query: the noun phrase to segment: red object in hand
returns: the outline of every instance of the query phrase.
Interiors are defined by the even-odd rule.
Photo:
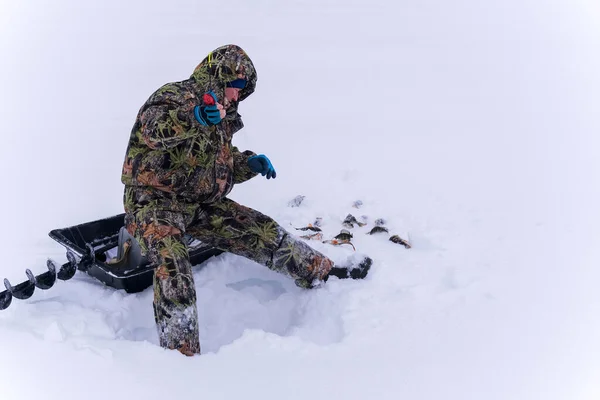
[[[207,93],[203,95],[203,103],[206,105],[215,105],[215,102],[214,97]]]

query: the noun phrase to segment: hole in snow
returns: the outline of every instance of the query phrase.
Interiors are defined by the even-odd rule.
[[[339,315],[338,305],[329,292],[317,290],[306,290],[298,288],[291,279],[241,257],[227,254],[218,257],[195,275],[200,323],[200,338],[203,352],[214,352],[223,346],[230,344],[243,335],[245,330],[255,329],[283,336],[297,336],[321,345],[339,342],[343,337],[342,321]]]

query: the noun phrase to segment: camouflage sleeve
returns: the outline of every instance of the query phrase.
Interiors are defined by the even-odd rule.
[[[162,93],[158,92],[147,104],[140,116],[141,128],[140,132],[141,138],[147,146],[153,149],[165,149],[175,147],[187,139],[200,133],[199,129],[192,129],[193,124],[192,120],[193,112],[189,103],[178,97],[184,97],[175,91],[165,93],[164,88]]]
[[[249,157],[256,155],[254,152],[247,150],[243,152],[240,152],[237,147],[233,147],[232,151],[234,162],[234,183],[236,184],[243,183],[259,174],[251,171],[247,164],[247,161]]]

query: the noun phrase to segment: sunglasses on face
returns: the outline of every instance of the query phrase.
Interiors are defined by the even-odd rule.
[[[228,87],[236,88],[240,89],[244,89],[246,87],[247,81],[244,79],[243,79],[240,78],[233,81],[227,82],[226,85]]]

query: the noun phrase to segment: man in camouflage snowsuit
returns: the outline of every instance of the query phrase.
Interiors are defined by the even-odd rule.
[[[276,173],[267,157],[248,151],[241,152],[231,144],[232,136],[244,126],[236,106],[256,89],[257,74],[252,61],[239,46],[227,45],[214,50],[198,65],[189,79],[164,85],[151,95],[139,111],[129,141],[122,172],[122,181],[125,185],[124,201],[127,231],[139,241],[143,253],[155,267],[154,282],[154,313],[161,346],[191,355],[200,353],[195,287],[187,247],[182,236],[186,233],[219,249],[243,256],[292,277],[299,286],[310,289],[316,281],[326,280],[333,266],[331,260],[288,233],[271,218],[226,198],[235,184],[251,179],[260,173],[268,178],[275,178]]]

